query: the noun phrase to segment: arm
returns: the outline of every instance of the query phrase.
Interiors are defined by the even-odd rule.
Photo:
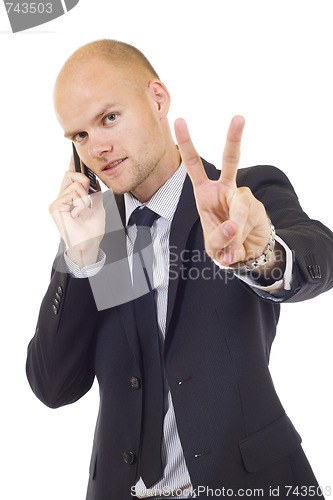
[[[94,346],[97,321],[97,311],[88,279],[75,279],[69,273],[53,270],[50,284],[42,302],[35,334],[29,345],[26,367],[27,376],[32,389],[38,398],[48,406],[54,408],[74,402],[86,393],[90,388],[94,379]]]
[[[333,238],[331,232],[318,222],[310,220],[300,207],[297,197],[288,179],[277,169],[270,167],[252,167],[237,177],[237,172],[240,155],[241,138],[245,122],[242,117],[234,117],[230,125],[223,155],[221,174],[219,180],[211,180],[207,177],[201,160],[192,143],[184,120],[176,120],[175,129],[182,158],[192,182],[198,210],[203,230],[207,254],[220,264],[226,267],[256,259],[263,253],[270,236],[270,217],[276,227],[277,233],[294,253],[296,260],[292,290],[287,293],[274,293],[274,300],[286,300],[297,293],[297,301],[318,294],[332,286],[332,274]],[[275,270],[283,271],[285,266],[284,253],[277,244],[275,250],[268,263],[253,273],[252,277],[262,284],[262,279],[268,283],[272,282]],[[324,278],[310,278],[315,281],[314,286],[301,294],[299,292],[309,280],[309,274],[314,270],[308,265],[318,265],[317,256],[321,255],[321,260]],[[258,295],[268,298],[264,291]],[[317,254],[312,254],[311,249],[316,250]]]
[[[247,185],[252,191],[254,196],[262,202],[266,209],[268,215],[275,226],[276,232],[288,246],[292,250],[293,258],[292,278],[291,289],[287,294],[277,293],[276,296],[292,302],[310,299],[333,287],[333,232],[317,220],[310,219],[302,209],[294,189],[286,175],[276,167],[268,166],[257,166],[239,170],[238,185]]]
[[[83,175],[73,171],[74,165],[72,160],[70,169],[65,175],[58,198],[50,205],[50,211],[62,237],[62,243],[59,255],[55,262],[50,284],[42,303],[35,335],[29,344],[26,368],[29,382],[36,396],[48,406],[56,407],[74,402],[89,390],[94,380],[94,347],[98,314],[88,278],[78,279],[71,276],[64,261],[64,252],[65,248],[73,261],[81,268],[96,261],[100,242],[104,234],[105,218],[101,191],[88,198],[89,179]]]

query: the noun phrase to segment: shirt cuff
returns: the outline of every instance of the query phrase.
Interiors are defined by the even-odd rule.
[[[243,274],[241,275],[236,272],[233,274],[246,283],[250,286],[273,294],[273,293],[278,291],[282,289],[287,290],[291,290],[292,274],[293,258],[293,254],[291,250],[285,242],[276,234],[275,239],[279,243],[280,243],[285,250],[286,254],[286,265],[284,274],[281,279],[276,281],[272,284],[268,286],[259,285],[255,279],[251,277],[251,273],[245,275]],[[218,262],[214,260],[215,264],[222,269],[229,269],[223,266]]]
[[[64,253],[64,258],[68,269],[72,276],[76,278],[87,278],[91,277],[95,275],[102,269],[104,265],[106,260],[106,256],[104,252],[100,249],[99,250],[96,263],[85,266],[82,269],[67,256],[66,251]]]

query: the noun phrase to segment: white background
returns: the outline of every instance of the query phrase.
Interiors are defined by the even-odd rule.
[[[243,114],[247,120],[242,150],[241,167],[262,163],[277,165],[289,176],[307,213],[333,228],[332,203],[333,160],[332,143],[333,80],[332,63],[332,10],[330,1],[278,1],[170,0],[163,2],[148,0],[83,0],[68,14],[43,26],[19,34],[11,34],[4,7],[0,4],[1,102],[1,229],[2,296],[1,373],[1,412],[2,496],[8,500],[25,498],[37,500],[79,500],[85,497],[92,438],[98,406],[98,394],[96,383],[90,393],[74,405],[56,410],[47,409],[33,396],[25,377],[26,347],[34,332],[40,303],[48,284],[50,268],[58,243],[57,231],[48,213],[48,206],[56,196],[70,157],[70,143],[64,139],[53,113],[52,90],[55,78],[63,62],[76,48],[94,39],[113,38],[134,44],[149,58],[172,94],[171,123],[178,115],[186,118],[195,144],[201,156],[219,166],[228,123],[234,114]],[[289,415],[303,438],[303,445],[320,484],[333,487],[332,438],[332,291],[305,303],[283,305],[278,335],[272,350],[271,368],[278,393]]]

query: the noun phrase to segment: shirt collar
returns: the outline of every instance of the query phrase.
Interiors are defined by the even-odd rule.
[[[186,177],[186,169],[183,163],[182,163],[176,171],[147,202],[143,204],[130,193],[125,193],[124,196],[126,220],[126,226],[133,211],[140,206],[146,206],[158,214],[159,216],[164,218],[171,222],[177,207],[182,189],[184,181]]]

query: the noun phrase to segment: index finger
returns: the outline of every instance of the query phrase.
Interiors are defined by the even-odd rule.
[[[227,135],[226,143],[224,148],[222,162],[222,168],[220,178],[225,184],[236,186],[236,179],[238,166],[240,158],[240,154],[241,140],[243,131],[245,124],[245,120],[243,116],[238,115],[233,117],[230,124]]]
[[[89,185],[90,182],[87,176],[86,176],[80,172],[76,172],[69,169],[65,174],[61,185],[60,192],[64,190],[73,183],[76,182],[80,183],[88,193]]]
[[[71,157],[71,158],[69,166],[69,170],[74,171],[75,171],[74,157],[72,152]]]
[[[208,178],[206,174],[200,157],[194,147],[189,133],[187,125],[184,119],[178,118],[175,122],[174,126],[175,128],[175,133],[177,141],[182,158],[184,164],[194,186]]]

